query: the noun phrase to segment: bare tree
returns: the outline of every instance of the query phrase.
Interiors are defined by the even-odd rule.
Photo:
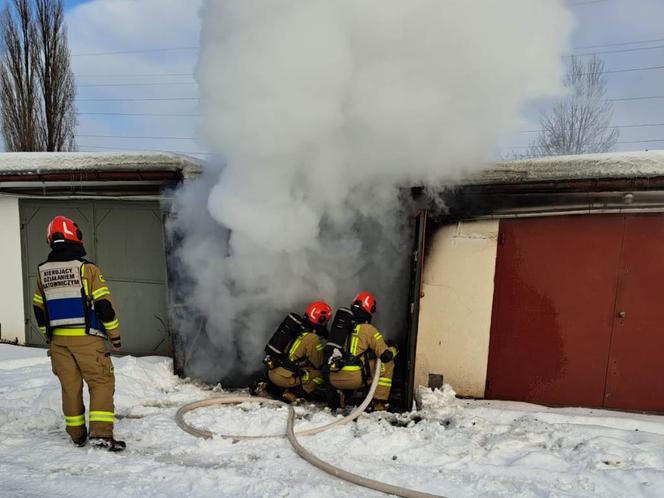
[[[2,133],[7,151],[60,151],[75,150],[75,130],[76,122],[74,77],[70,65],[62,0],[13,0],[13,9],[8,6],[4,10],[0,24],[0,30],[4,51],[0,60],[0,95]]]
[[[595,55],[585,63],[572,55],[564,84],[569,93],[558,101],[550,111],[542,114],[540,118],[541,131],[530,149],[530,156],[541,156],[591,153],[611,151],[620,134],[617,128],[611,126],[613,111],[612,104],[606,99],[606,77],[603,61]]]

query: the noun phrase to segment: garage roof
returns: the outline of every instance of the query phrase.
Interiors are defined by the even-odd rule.
[[[128,152],[60,152],[0,153],[0,177],[4,176],[27,175],[25,176],[46,175],[54,173],[70,173],[79,171],[91,173],[98,172],[162,172],[167,171],[180,173],[184,179],[198,176],[202,171],[202,163],[197,159],[187,156],[172,153],[160,152]]]
[[[664,177],[664,150],[655,151],[610,153],[551,157],[502,162],[477,174],[468,175],[461,183],[467,185],[509,184],[531,182],[570,181],[592,179],[622,179]]]

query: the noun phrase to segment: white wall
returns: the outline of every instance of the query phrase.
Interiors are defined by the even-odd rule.
[[[487,369],[498,230],[498,221],[465,222],[443,227],[428,236],[430,242],[429,251],[425,254],[416,356],[415,377],[416,385],[427,385],[429,373],[443,374],[445,383],[450,384],[459,395],[482,397],[484,393]]]
[[[2,338],[9,340],[18,339],[21,344],[25,342],[24,306],[21,251],[20,230],[19,203],[17,198],[4,197],[0,199],[0,263],[2,267],[2,275],[0,279],[0,322]]]

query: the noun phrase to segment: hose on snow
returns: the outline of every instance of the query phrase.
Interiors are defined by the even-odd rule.
[[[361,486],[385,493],[407,498],[444,498],[444,497],[397,486],[363,477],[334,466],[318,458],[303,447],[297,440],[297,436],[311,435],[316,434],[337,426],[346,424],[356,419],[366,408],[372,399],[377,387],[381,363],[377,358],[374,376],[368,393],[363,402],[348,415],[333,422],[321,426],[299,431],[294,431],[295,413],[293,407],[275,399],[243,395],[224,396],[202,400],[182,406],[175,415],[176,424],[184,431],[194,436],[209,439],[215,436],[230,439],[235,441],[268,438],[283,438],[284,434],[255,436],[215,434],[207,430],[194,427],[185,422],[184,417],[185,413],[200,408],[215,405],[238,404],[248,402],[283,405],[288,408],[287,430],[285,435],[296,453],[308,463],[333,476],[352,483]]]

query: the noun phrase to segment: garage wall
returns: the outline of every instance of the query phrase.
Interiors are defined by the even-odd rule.
[[[445,382],[451,385],[459,395],[482,397],[485,389],[494,285],[494,279],[499,223],[495,221],[465,222],[441,227],[430,236],[429,248],[425,256],[419,319],[419,326],[416,358],[415,385],[428,385],[428,374],[443,374]]]
[[[2,278],[0,278],[0,331],[3,339],[12,340],[17,338],[20,343],[25,343],[25,329],[23,307],[23,284],[21,252],[19,206],[18,199],[5,197],[0,199],[0,230],[2,231],[0,247],[0,262],[2,262]]]

